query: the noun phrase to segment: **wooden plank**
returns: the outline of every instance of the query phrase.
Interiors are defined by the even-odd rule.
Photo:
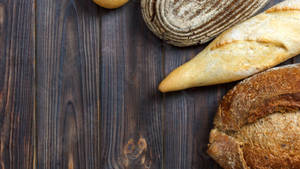
[[[34,82],[35,42],[34,35],[35,21],[34,0],[20,0],[16,1],[0,0],[0,168],[3,169],[21,169],[19,168],[29,169],[33,168],[34,162],[34,136],[33,138],[34,130],[34,100],[35,96],[34,91]]]
[[[99,8],[90,1],[78,0],[79,1],[67,0],[41,0],[37,2],[37,111],[37,168],[42,169],[54,169],[58,168],[81,169],[91,169],[100,168],[100,125],[99,121],[100,113],[100,45],[100,21]]]
[[[102,40],[102,60],[101,67],[102,71],[101,84],[101,131],[102,135],[101,148],[101,153],[102,169],[121,168],[135,169],[152,168],[162,168],[162,128],[161,124],[162,108],[162,96],[157,90],[157,86],[162,76],[162,60],[161,43],[146,27],[142,19],[138,2],[130,2],[122,8],[115,10],[106,10],[102,9],[102,30],[101,34]]]
[[[164,168],[169,169],[184,169],[191,168],[192,151],[192,147],[193,137],[191,134],[192,124],[194,112],[194,106],[192,106],[193,99],[186,91],[177,92],[169,93],[165,94],[165,103],[164,126],[165,130],[164,141]],[[193,48],[179,48],[173,47],[169,45],[165,45],[165,69],[164,71],[166,76],[172,70],[192,57],[197,49]]]
[[[194,169],[203,168],[218,168],[216,164],[206,155],[206,151],[208,140],[208,135],[209,131],[212,126],[212,121],[218,101],[225,91],[226,89],[226,84],[221,87],[216,86],[208,87],[196,88],[178,92],[168,93],[165,96],[165,112],[164,125],[165,131],[164,146],[164,167],[167,169],[185,169],[196,168]],[[177,48],[166,45],[165,64],[165,70],[166,74],[191,58],[201,51],[204,46],[201,46],[189,48]]]

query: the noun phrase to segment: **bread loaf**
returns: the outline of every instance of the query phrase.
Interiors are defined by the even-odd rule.
[[[201,0],[203,1],[195,0],[141,0],[141,5],[143,17],[151,31],[155,33],[159,37],[176,46],[188,46],[201,43],[204,43],[210,40],[220,33],[237,23],[248,18],[264,6],[269,0]]]
[[[159,87],[160,91],[164,92],[180,90],[193,87],[210,85],[235,81],[242,79],[276,65],[300,53],[300,0],[287,0],[254,17],[224,32],[218,37],[193,59],[176,69],[165,78],[161,83]]]
[[[210,134],[208,150],[208,154],[225,169],[300,169],[300,64],[295,64],[277,68],[274,68],[259,74],[255,75],[250,78],[243,81],[236,86],[225,95],[219,107],[214,120],[214,127]]]

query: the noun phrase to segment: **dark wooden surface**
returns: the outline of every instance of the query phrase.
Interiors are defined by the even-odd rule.
[[[88,0],[0,0],[0,169],[56,169],[60,168],[79,169],[219,169],[218,165],[206,155],[209,130],[212,126],[212,120],[218,104],[221,98],[235,83],[190,89],[183,91],[165,94],[161,94],[157,89],[158,84],[170,71],[191,58],[203,49],[206,45],[184,48],[177,48],[166,44],[154,36],[147,28],[142,20],[138,0],[133,0],[125,6],[116,10],[107,10],[99,7]],[[300,56],[289,60],[283,64],[300,62]],[[282,0],[272,0],[267,7],[277,3]]]
[[[20,0],[16,1],[6,0],[0,0],[0,168],[3,169],[21,169],[19,168],[29,169],[33,168],[35,161],[35,123],[35,110],[34,106],[35,96],[35,63],[36,57],[35,52],[36,48],[35,43],[35,18],[34,0]]]

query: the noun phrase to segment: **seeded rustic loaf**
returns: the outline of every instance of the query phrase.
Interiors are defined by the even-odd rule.
[[[237,85],[224,96],[214,120],[214,127],[210,134],[208,150],[208,154],[225,169],[300,169],[300,64],[295,64],[271,69],[253,76],[243,81]]]
[[[248,18],[264,6],[269,0],[192,0],[141,0],[141,5],[143,17],[151,31],[155,33],[159,37],[176,46],[188,46],[206,42],[210,40],[220,33],[237,23]]]
[[[210,85],[235,81],[242,79],[276,65],[300,53],[300,0],[287,0],[276,5],[265,12],[250,19],[224,32],[207,47],[193,59],[176,69],[165,78],[161,83],[159,87],[160,91],[164,92],[180,90],[193,87]]]

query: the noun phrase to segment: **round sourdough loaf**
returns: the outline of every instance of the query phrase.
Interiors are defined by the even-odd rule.
[[[208,154],[225,169],[300,169],[300,64],[291,65],[272,69],[253,76],[243,81],[237,85],[224,96],[214,120],[214,128],[210,133],[208,150]]]
[[[237,23],[248,18],[264,6],[269,0],[141,0],[142,15],[150,30],[160,38],[173,45],[181,47],[204,43],[210,40],[225,30]]]

